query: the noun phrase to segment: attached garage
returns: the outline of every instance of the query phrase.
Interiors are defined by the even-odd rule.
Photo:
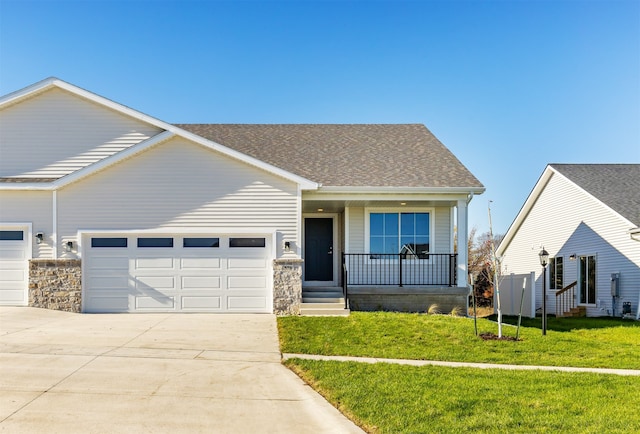
[[[27,305],[28,269],[28,261],[30,254],[29,232],[28,227],[18,226],[0,226],[0,305]]]
[[[251,235],[189,234],[87,234],[83,234],[83,312],[232,312],[271,313],[273,308],[272,281],[272,234]]]

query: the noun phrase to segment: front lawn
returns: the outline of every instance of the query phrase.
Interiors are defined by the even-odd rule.
[[[600,432],[615,433],[640,432],[640,378],[601,374],[436,367],[432,366],[416,367],[383,363],[376,364],[290,359],[286,364],[346,415],[368,432],[395,433],[465,432],[510,433]],[[640,323],[615,319],[549,319],[547,336],[541,336],[540,319],[523,321],[519,341],[483,340],[475,336],[473,319],[439,315],[353,312],[349,317],[278,317],[282,353],[294,353],[536,365],[640,369]],[[497,324],[489,319],[478,319],[478,332],[497,333]],[[503,324],[504,336],[515,336],[516,330],[513,325]],[[515,318],[506,318],[504,323],[515,322]]]
[[[416,367],[382,363],[376,364],[289,359],[286,364],[323,395],[341,411],[368,432],[393,433],[455,433],[472,432],[495,433],[557,433],[564,432],[587,433],[621,433],[640,432],[640,378],[595,374],[534,371],[512,371],[438,367],[434,366]]]
[[[640,369],[640,322],[614,319],[560,319],[550,318],[547,336],[542,336],[539,327],[539,319],[527,321],[520,331],[520,341],[485,341],[475,336],[473,319],[441,315],[409,314],[382,312],[354,312],[348,317],[278,317],[278,325],[282,352],[329,355],[362,356],[385,358],[394,358],[535,365],[631,369]],[[478,331],[498,334],[497,324],[489,319],[478,319]],[[503,335],[516,336],[515,326],[503,323]]]

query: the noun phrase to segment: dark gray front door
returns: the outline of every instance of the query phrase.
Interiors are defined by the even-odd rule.
[[[305,281],[333,281],[333,218],[305,218],[305,254],[304,258],[305,270]]]

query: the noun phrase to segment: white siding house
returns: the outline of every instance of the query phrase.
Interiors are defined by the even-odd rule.
[[[547,313],[563,315],[572,307],[582,307],[588,316],[622,316],[624,304],[630,304],[632,313],[637,314],[640,297],[640,243],[632,238],[630,232],[640,224],[639,190],[640,180],[640,165],[626,164],[617,165],[603,164],[590,165],[552,164],[547,167],[497,250],[497,254],[502,260],[502,273],[526,274],[534,271],[536,278],[536,306],[540,312],[542,305],[542,273],[538,253],[543,247],[549,254],[551,259],[546,271]],[[555,294],[574,283],[576,288],[565,293],[570,299],[568,304]],[[612,296],[612,275],[618,284],[618,292]]]
[[[0,304],[25,305],[84,312],[255,312],[300,313],[307,288],[320,287],[323,294],[338,292],[341,311],[348,302],[346,255],[364,255],[371,272],[350,268],[354,275],[369,274],[363,283],[391,285],[384,292],[402,295],[403,283],[424,296],[450,297],[453,303],[464,302],[467,290],[466,251],[454,255],[453,236],[455,225],[466,231],[467,204],[474,195],[485,191],[481,183],[422,125],[267,125],[169,124],[52,77],[0,99]],[[387,282],[371,277],[383,267],[395,276]],[[383,253],[393,259],[386,266],[376,258]],[[400,247],[413,251],[420,245],[420,254],[406,255]],[[421,310],[424,304],[405,305],[406,309]],[[404,164],[386,164],[396,158]],[[385,227],[373,223],[387,219]]]

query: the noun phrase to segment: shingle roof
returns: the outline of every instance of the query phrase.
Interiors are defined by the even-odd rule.
[[[483,185],[467,169],[424,125],[416,124],[249,124],[175,124],[178,127],[302,177],[326,186],[374,187],[457,187],[483,189]]]
[[[635,225],[640,226],[640,164],[550,164],[551,167],[608,206]]]

